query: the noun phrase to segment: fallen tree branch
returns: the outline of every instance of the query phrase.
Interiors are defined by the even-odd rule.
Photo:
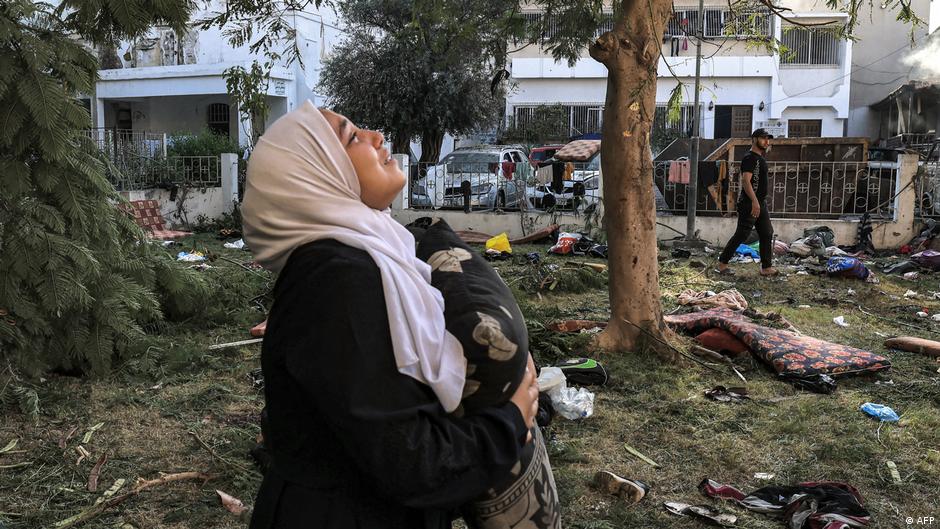
[[[695,362],[706,368],[721,374],[727,374],[713,367],[702,361],[694,356],[682,351],[658,337],[647,330],[624,318],[622,318],[623,321],[636,328],[654,340],[669,348],[678,354]]]
[[[56,523],[53,527],[57,529],[67,529],[96,517],[108,509],[112,508],[147,489],[175,481],[196,480],[208,481],[211,477],[200,472],[194,471],[163,475],[159,478],[151,480],[144,480],[139,478],[134,488],[130,491],[95,505],[69,518]]]
[[[196,439],[209,453],[213,457],[223,463],[240,471],[260,476],[260,473],[251,468],[243,466],[220,455],[209,445],[194,431],[188,429],[188,433]]]
[[[214,345],[208,346],[206,350],[216,350],[255,344],[263,342],[263,338],[259,338],[255,339],[252,339],[234,342]]]

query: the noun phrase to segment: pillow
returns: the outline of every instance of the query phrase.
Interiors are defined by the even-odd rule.
[[[432,267],[432,285],[441,291],[444,299],[446,328],[461,342],[468,363],[466,384],[460,412],[470,413],[485,407],[503,404],[509,400],[524,376],[528,354],[528,338],[524,318],[510,290],[493,268],[478,253],[473,251],[443,220],[437,220],[430,225],[417,243],[417,256]]]
[[[720,353],[727,353],[736,358],[745,355],[750,352],[748,346],[731,333],[723,329],[716,327],[705,331],[696,336],[695,340],[704,347]]]

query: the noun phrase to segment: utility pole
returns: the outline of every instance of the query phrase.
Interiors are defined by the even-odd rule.
[[[704,0],[699,0],[695,32],[696,40],[696,59],[693,116],[693,124],[690,159],[690,174],[687,197],[687,222],[686,241],[696,241],[695,229],[697,198],[698,172],[698,165],[700,156],[699,147],[701,122],[700,107],[701,65],[701,42],[704,31]]]

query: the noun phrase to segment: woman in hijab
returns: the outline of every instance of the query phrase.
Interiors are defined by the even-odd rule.
[[[445,330],[443,296],[430,285],[430,267],[415,257],[413,235],[391,218],[387,207],[403,187],[406,179],[385,147],[381,133],[359,129],[340,114],[318,109],[308,101],[273,124],[256,145],[250,160],[242,210],[245,238],[259,263],[278,274],[262,352],[268,422],[264,434],[273,459],[257,497],[251,528],[449,528],[457,509],[509,475],[528,439],[537,409],[538,392],[531,357],[525,379],[508,403],[461,419],[449,414],[461,401],[467,363],[457,340]]]

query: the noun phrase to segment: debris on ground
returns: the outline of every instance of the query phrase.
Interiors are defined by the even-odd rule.
[[[850,325],[845,321],[845,317],[843,316],[840,316],[833,318],[833,322],[839,326],[842,327],[849,327]]]
[[[740,358],[749,355],[750,350],[746,344],[739,339],[733,334],[723,329],[715,327],[707,330],[695,336],[695,341],[711,352],[712,351],[735,358]]]
[[[826,267],[828,275],[835,277],[844,277],[862,280],[868,283],[878,283],[877,277],[857,258],[853,257],[831,257],[827,262]]]
[[[266,332],[267,318],[263,321],[250,329],[249,334],[253,337],[263,337]]]
[[[835,380],[832,376],[825,374],[799,375],[793,375],[781,374],[780,378],[798,388],[807,390],[822,394],[832,394],[837,388],[837,384]]]
[[[677,300],[680,305],[687,305],[708,308],[722,307],[738,311],[744,310],[748,308],[748,303],[742,294],[735,289],[726,290],[716,294],[714,291],[696,291],[688,288],[680,293]]]
[[[546,325],[547,329],[555,332],[568,333],[581,332],[579,331],[598,329],[603,329],[607,327],[607,322],[587,320],[564,320],[552,322]]]
[[[556,365],[562,372],[565,375],[566,381],[579,385],[587,386],[596,385],[602,386],[606,384],[608,380],[608,374],[604,367],[594,359],[584,358],[576,358],[567,360]]]
[[[705,396],[712,400],[720,402],[737,402],[746,400],[750,400],[747,388],[741,387],[734,387],[728,388],[720,385],[704,392]]]
[[[860,407],[861,411],[874,418],[876,418],[883,422],[897,422],[899,418],[898,414],[891,408],[884,405],[867,402]]]
[[[771,480],[775,478],[777,476],[773,473],[769,473],[757,472],[759,473],[755,473],[753,477],[756,479],[763,480]]]
[[[220,490],[215,490],[220,499],[222,506],[231,513],[239,516],[247,510],[242,501]]]
[[[940,270],[940,252],[933,250],[927,250],[911,255],[912,262],[913,261],[922,267],[931,270],[936,271]]]
[[[660,465],[647,456],[640,452],[638,450],[627,444],[624,444],[624,449],[629,453],[640,459],[650,465],[654,467],[660,467]]]
[[[864,508],[861,495],[855,488],[845,483],[825,481],[800,483],[794,486],[782,486],[774,485],[766,486],[746,494],[735,488],[706,478],[699,485],[699,490],[707,497],[734,501],[739,505],[754,512],[778,516],[784,519],[788,527],[799,528],[828,528],[867,527],[872,515]]]
[[[909,299],[913,299],[919,297],[919,294],[915,291],[911,290],[907,290],[903,296],[904,298]]]
[[[487,240],[485,244],[485,249],[488,251],[493,250],[501,254],[506,253],[511,254],[512,250],[507,233],[504,232]]]
[[[694,505],[678,502],[663,502],[667,511],[675,515],[692,517],[719,526],[730,527],[734,526],[737,521],[737,517],[733,514],[723,513],[712,507],[707,505]]]
[[[916,337],[901,336],[887,339],[884,343],[886,348],[894,349],[922,354],[929,356],[940,358],[940,342]]]
[[[538,378],[538,384],[540,391],[546,394],[550,397],[553,409],[559,415],[570,420],[576,420],[590,417],[593,413],[594,394],[584,388],[567,387],[566,376],[560,367],[546,367],[541,369]]]
[[[886,461],[886,465],[888,468],[893,481],[896,484],[901,484],[902,480],[899,472],[895,462],[890,460]]]
[[[192,252],[180,251],[177,256],[177,261],[186,262],[198,262],[203,261],[206,259],[204,254],[201,252]]]
[[[609,471],[598,471],[594,477],[593,484],[597,490],[604,493],[619,497],[627,501],[631,505],[639,503],[648,494],[650,487],[641,481],[628,479],[619,476]]]
[[[247,248],[243,239],[239,239],[236,241],[223,244],[223,247],[229,249],[243,250]]]

